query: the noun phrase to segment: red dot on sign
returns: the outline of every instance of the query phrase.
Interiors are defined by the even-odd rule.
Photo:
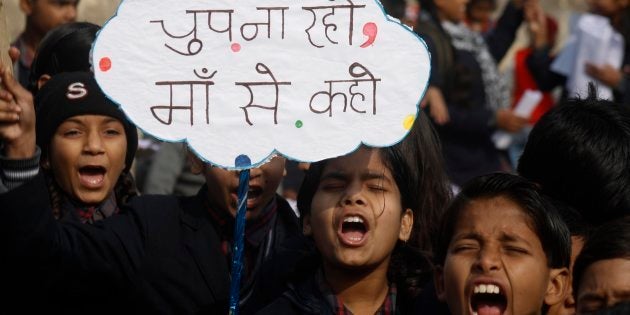
[[[111,69],[112,63],[110,58],[106,57],[100,59],[99,66],[101,71],[106,72]]]
[[[241,49],[241,45],[237,43],[233,43],[231,46],[231,50],[234,52],[239,52]]]

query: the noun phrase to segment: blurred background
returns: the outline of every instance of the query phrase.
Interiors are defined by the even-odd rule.
[[[121,0],[81,0],[78,7],[78,21],[88,21],[96,24],[101,25],[114,14],[118,5]],[[554,16],[560,21],[560,25],[566,25],[561,21],[568,17],[571,11],[582,11],[587,5],[588,0],[541,0],[542,5],[548,13]],[[4,0],[7,11],[9,32],[12,40],[17,37],[24,27],[24,16],[19,7],[19,0]],[[563,38],[567,30],[560,29],[560,38]],[[501,7],[508,0],[498,0]],[[416,0],[409,0],[409,4],[413,4]]]
[[[115,13],[117,7],[121,0],[80,0],[78,7],[78,21],[86,21],[101,25]],[[11,42],[19,36],[20,32],[24,29],[25,21],[24,15],[19,7],[19,0],[3,0],[7,11],[7,24],[11,38]]]

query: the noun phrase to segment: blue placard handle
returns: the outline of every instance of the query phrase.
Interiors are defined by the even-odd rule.
[[[240,297],[240,287],[243,265],[244,241],[247,205],[247,198],[248,194],[250,173],[249,168],[240,172],[239,180],[238,195],[238,207],[236,217],[236,222],[234,230],[234,239],[231,274],[230,300],[229,311],[229,315],[238,315],[238,309]],[[236,162],[237,166],[242,166],[245,164],[249,164],[249,159],[240,155]]]

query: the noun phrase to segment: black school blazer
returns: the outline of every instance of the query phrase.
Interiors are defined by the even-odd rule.
[[[46,313],[159,314],[226,314],[229,292],[229,269],[225,258],[220,251],[218,235],[198,196],[182,198],[167,196],[145,196],[134,198],[121,213],[93,225],[56,221],[51,214],[49,196],[42,173],[35,178],[14,190],[0,194],[0,252],[6,257],[0,257],[0,285],[10,288],[11,294],[4,297],[8,304],[21,310],[42,308]],[[278,217],[272,230],[274,243],[259,268],[250,291],[241,293],[249,297],[241,309],[241,314],[253,313],[278,297],[285,289],[285,279],[295,264],[308,250],[297,217],[285,200],[278,196]]]

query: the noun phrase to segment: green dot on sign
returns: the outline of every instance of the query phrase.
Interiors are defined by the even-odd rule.
[[[301,120],[297,120],[295,124],[295,125],[297,128],[301,128],[303,126],[303,122]]]

